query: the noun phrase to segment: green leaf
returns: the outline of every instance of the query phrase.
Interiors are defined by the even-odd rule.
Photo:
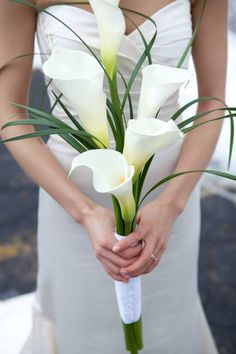
[[[187,125],[195,121],[200,118],[201,118],[211,113],[220,111],[224,111],[227,109],[223,108],[218,108],[220,109],[215,109],[200,113],[193,116],[189,118],[178,124],[179,129],[181,129],[185,127]],[[235,108],[230,109],[232,110],[236,110]],[[234,116],[235,115],[231,113],[230,115]]]
[[[109,78],[109,76],[106,71],[99,59],[94,52],[90,47],[83,39],[83,38],[78,35],[72,28],[56,16],[52,14],[46,10],[47,6],[46,7],[42,7],[34,4],[25,0],[9,0],[26,6],[27,6],[31,7],[35,9],[39,12],[43,12],[47,14],[62,24],[80,40],[94,57],[102,68],[106,76]],[[67,2],[63,3],[56,3],[53,5],[59,5],[57,6],[64,5],[68,5],[69,7],[69,3]],[[87,4],[87,2],[80,2],[80,4]],[[74,2],[71,4],[75,4]]]
[[[148,191],[144,196],[140,202],[138,207],[140,207],[141,204],[150,193],[163,184],[179,176],[192,173],[206,173],[217,176],[232,180],[236,181],[236,175],[231,174],[214,170],[188,170],[190,171],[178,172],[180,173],[175,173],[166,177],[158,182],[150,189]]]
[[[121,107],[121,111],[123,112],[128,96],[129,93],[137,75],[139,72],[139,71],[147,56],[147,51],[151,51],[151,49],[155,41],[157,34],[157,30],[156,30],[151,40],[148,44],[147,47],[141,56],[136,65],[134,69],[128,82],[127,88],[124,95]]]
[[[206,5],[207,1],[208,0],[203,0],[203,4],[201,12],[195,28],[193,32],[192,36],[189,43],[188,44],[182,56],[177,65],[177,68],[181,68],[189,52],[190,48],[191,48],[197,34],[202,20]]]
[[[67,116],[75,126],[78,130],[85,131],[85,130],[75,117],[72,115],[68,108],[64,105],[62,101],[57,94],[53,91],[52,91],[54,96],[59,103],[62,108],[66,114]]]
[[[171,119],[175,121],[183,112],[193,105],[197,103],[199,103],[203,101],[209,101],[214,100],[222,103],[225,104],[224,102],[219,99],[215,97],[207,96],[203,96],[196,99],[190,101],[182,107],[175,112],[171,117]]]
[[[147,57],[149,65],[153,64],[152,63],[152,58],[150,50],[148,48],[148,44],[142,32],[139,27],[130,17],[125,14],[124,16],[134,25],[137,31],[138,31],[141,38],[143,42],[145,49],[147,52]],[[121,8],[122,10],[127,11],[132,13],[137,14],[145,18],[153,23],[157,31],[157,25],[155,21],[150,17],[140,13],[133,10]]]
[[[63,95],[61,92],[60,94],[53,104],[49,112],[51,114],[52,114],[55,108],[59,101],[59,100]]]
[[[114,212],[116,224],[116,232],[120,235],[124,235],[125,230],[124,223],[123,219],[122,218],[120,206],[118,201],[114,195],[112,195],[112,199]]]
[[[234,143],[234,130],[235,132],[234,125],[234,121],[233,116],[231,112],[235,110],[235,107],[228,107],[225,102],[218,98],[209,96],[210,97],[204,96],[193,100],[189,102],[182,107],[170,118],[174,120],[174,121],[187,109],[194,104],[198,103],[202,101],[210,101],[212,100],[217,101],[221,103],[225,106],[225,109],[217,109],[220,110],[228,110],[229,114],[233,117],[230,118],[230,125],[231,129],[230,134],[229,155],[228,160],[228,169],[230,168],[230,164],[231,162],[233,149]],[[192,116],[190,119],[180,123],[182,127],[191,122]],[[202,112],[204,113],[199,113],[204,116],[206,112]],[[212,112],[214,111],[213,109]]]
[[[51,127],[60,127],[60,125],[53,122],[49,122],[48,120],[42,119],[22,119],[20,120],[12,121],[5,124],[1,127],[1,130],[6,128],[7,127],[21,125],[39,125]]]
[[[229,149],[228,166],[228,171],[230,168],[232,157],[234,142],[234,137],[235,129],[234,120],[231,116],[230,121],[230,138]]]
[[[198,123],[196,123],[193,125],[191,127],[182,129],[182,132],[187,133],[192,130],[197,128],[208,123],[220,120],[227,118],[233,119],[232,118],[232,116],[236,117],[236,114],[232,114],[234,115],[227,115],[220,117],[205,121]]]
[[[132,101],[130,93],[129,93],[128,97],[129,109],[130,115],[130,119],[133,119],[134,118],[133,109]],[[127,83],[123,75],[119,70],[118,72],[120,75],[124,84],[124,85],[127,90]],[[126,122],[124,113],[123,112],[124,119],[124,123],[127,128],[127,122]]]
[[[147,162],[144,167],[142,172],[141,172],[138,186],[138,190],[136,203],[137,203],[136,205],[140,204],[139,203],[140,198],[143,186],[149,169],[151,164],[154,157],[154,154]]]
[[[45,109],[45,100],[47,96],[47,92],[48,88],[52,81],[52,79],[50,79],[45,86],[41,96],[40,106],[39,109],[42,110],[44,106]]]

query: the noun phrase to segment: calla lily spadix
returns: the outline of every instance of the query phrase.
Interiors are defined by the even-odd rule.
[[[144,117],[148,118],[155,117],[158,111],[166,100],[185,82],[189,80],[192,74],[187,70],[180,68],[176,68],[162,65],[158,64],[153,64],[145,67],[142,71],[142,82],[140,96],[139,100],[137,117],[139,118]]]
[[[150,157],[156,153],[160,150],[174,143],[183,138],[183,133],[179,129],[173,120],[169,120],[167,123],[159,119],[151,118],[141,118],[137,119],[129,120],[125,135],[125,140],[123,153],[128,163],[135,167],[135,171],[134,180],[135,180],[141,170]]]
[[[109,141],[108,124],[106,110],[106,96],[103,90],[104,71],[103,70],[95,58],[91,55],[82,51],[57,47],[54,47],[48,60],[43,63],[43,70],[46,75],[54,80],[55,84],[60,91],[66,98],[72,107],[78,114],[82,124],[86,131],[98,138],[107,148],[109,145]],[[105,147],[96,140],[95,142],[100,146],[104,148]]]
[[[85,151],[73,159],[71,169],[69,175],[70,176],[74,169],[80,166],[85,166],[92,170],[93,174],[93,184],[96,191],[100,193],[108,193],[114,195],[118,201],[121,209],[121,213],[124,220],[125,221],[129,222],[133,220],[135,213],[135,205],[132,186],[132,180],[134,173],[134,167],[128,164],[124,156],[118,151],[106,149],[95,149],[93,150]]]
[[[119,6],[119,0],[88,0],[92,8],[96,18],[100,40],[101,60],[110,78],[112,79],[117,69],[117,55],[120,44],[123,37],[125,33],[125,22],[123,14]]]

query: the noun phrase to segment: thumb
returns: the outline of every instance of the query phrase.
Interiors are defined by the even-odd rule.
[[[134,246],[135,245],[140,241],[142,240],[142,236],[138,230],[136,229],[127,236],[126,235],[125,239],[118,241],[113,248],[112,251],[116,253],[117,252],[123,251],[130,247]]]

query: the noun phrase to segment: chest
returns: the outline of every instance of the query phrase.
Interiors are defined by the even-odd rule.
[[[140,0],[120,0],[120,7],[130,9],[133,11],[142,13],[147,16],[151,16],[158,11],[171,3],[180,0],[150,0],[146,1]],[[135,28],[134,21],[137,26],[139,26],[145,21],[144,17],[134,13],[127,11],[123,11],[125,16],[126,26],[126,34],[131,33]],[[84,4],[81,0],[81,4],[77,0],[71,1],[68,0],[64,1],[60,1],[60,0],[56,3],[68,3],[74,6],[79,7],[87,11],[92,12],[92,10],[89,4]],[[38,6],[45,7],[55,4],[55,0],[37,0]]]

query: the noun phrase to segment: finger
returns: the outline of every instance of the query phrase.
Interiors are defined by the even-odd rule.
[[[115,254],[110,250],[108,250],[102,247],[99,247],[96,251],[96,256],[101,262],[104,258],[108,260],[116,266],[120,268],[122,267],[126,267],[132,264],[136,258],[135,257],[128,259],[126,259],[122,257],[119,255]]]
[[[153,261],[153,263],[149,266],[151,267],[148,267],[144,273],[145,274],[149,273],[158,265],[165,250],[165,247],[161,247],[157,253],[155,253],[157,256],[157,260]]]
[[[155,246],[150,243],[146,243],[146,245],[141,254],[137,259],[137,260],[132,263],[129,267],[121,268],[120,272],[123,274],[126,274],[132,277],[134,277],[143,274],[147,268],[149,268],[152,264],[153,260],[150,257],[152,253],[152,251],[154,247]]]
[[[132,246],[125,250],[121,252],[119,252],[119,256],[124,257],[122,258],[128,259],[133,258],[137,256],[141,253],[142,249],[142,244],[140,243],[139,242],[136,246],[132,247]]]
[[[120,272],[120,268],[116,266],[108,260],[104,259],[102,263],[108,275],[112,277],[113,281],[114,280],[125,282],[127,283],[130,277],[125,275],[121,275]]]
[[[141,241],[143,237],[142,236],[137,230],[135,230],[127,236],[126,237],[126,238],[117,242],[113,248],[112,251],[115,253],[123,251],[127,249],[133,245],[134,245],[140,241]]]

